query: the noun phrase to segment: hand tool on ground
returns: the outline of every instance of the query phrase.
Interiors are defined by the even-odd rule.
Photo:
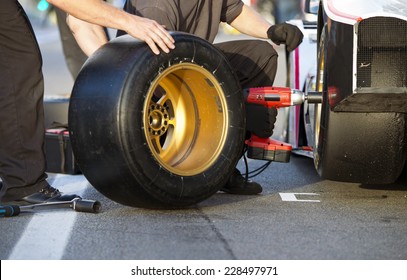
[[[101,203],[99,201],[91,200],[86,200],[79,198],[75,198],[74,200],[68,201],[49,202],[45,203],[25,205],[20,206],[18,205],[10,205],[0,206],[0,217],[9,217],[16,216],[24,212],[32,212],[36,209],[54,209],[67,208],[71,208],[76,211],[81,212],[96,213],[100,212],[101,207]]]

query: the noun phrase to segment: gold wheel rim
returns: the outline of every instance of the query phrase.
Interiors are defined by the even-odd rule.
[[[325,55],[324,44],[325,36],[323,35],[321,37],[321,42],[319,47],[318,64],[318,70],[316,80],[316,90],[319,92],[323,92],[324,86],[324,78],[325,72],[324,74],[325,64]],[[321,125],[322,104],[315,104],[314,129],[314,161],[317,162],[319,161],[319,155],[317,151],[319,144],[320,127]],[[322,34],[324,34],[324,30],[323,32]]]
[[[192,176],[203,172],[213,165],[224,147],[226,138],[228,121],[228,110],[224,93],[219,83],[213,75],[204,68],[191,63],[183,63],[171,66],[159,74],[150,87],[145,100],[144,109],[144,131],[150,151],[163,168],[177,175],[184,176]]]

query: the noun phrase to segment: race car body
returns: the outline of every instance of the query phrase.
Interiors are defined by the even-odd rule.
[[[290,87],[306,91],[318,91],[323,93],[323,101],[321,105],[306,104],[290,109],[288,134],[289,141],[298,152],[313,157],[316,168],[322,177],[333,180],[354,182],[387,184],[395,181],[402,172],[406,156],[407,73],[407,0],[378,0],[370,1],[326,0],[320,1],[306,0],[304,4],[304,12],[315,15],[315,21],[295,20],[290,22],[299,25],[305,35],[303,44],[290,55],[289,60]]]

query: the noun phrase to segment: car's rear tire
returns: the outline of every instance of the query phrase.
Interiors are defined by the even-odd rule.
[[[314,161],[316,169],[322,178],[338,181],[353,182],[367,184],[386,184],[394,182],[401,174],[406,156],[406,115],[399,113],[369,113],[333,112],[328,104],[326,68],[326,46],[325,42],[327,34],[325,29],[321,37],[318,55],[317,90],[324,92],[323,101],[315,118]]]
[[[231,174],[241,155],[245,133],[244,103],[241,89],[232,69],[223,54],[212,45],[204,40],[188,34],[173,32],[176,48],[167,54],[154,55],[146,44],[136,40],[127,35],[114,39],[95,53],[83,67],[75,83],[69,109],[69,122],[72,147],[80,169],[92,185],[103,194],[114,201],[130,206],[152,208],[180,208],[197,203],[211,196],[223,186]]]

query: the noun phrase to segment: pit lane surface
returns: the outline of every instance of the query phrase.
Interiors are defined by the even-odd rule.
[[[102,201],[103,211],[98,214],[79,213],[68,209],[51,211],[38,211],[34,214],[23,214],[18,217],[2,219],[1,224],[2,245],[0,259],[231,259],[407,259],[407,241],[405,237],[407,222],[406,206],[407,192],[405,181],[394,184],[385,189],[378,186],[365,186],[321,180],[315,172],[310,159],[293,156],[290,164],[273,164],[255,179],[264,186],[263,194],[255,196],[241,196],[219,193],[191,209],[172,211],[157,211],[126,207],[108,200],[89,185],[82,175],[73,176],[61,175],[51,176],[51,182],[63,191],[80,193],[88,199],[96,199]],[[249,162],[251,167],[261,162]]]
[[[0,248],[0,259],[110,259],[276,259],[280,260],[311,259],[407,259],[407,253],[407,180],[402,180],[389,186],[370,186],[321,180],[316,173],[311,159],[293,156],[288,164],[273,163],[265,172],[255,178],[264,188],[263,194],[255,196],[241,196],[219,193],[207,200],[189,209],[173,211],[155,211],[128,207],[112,202],[93,189],[82,175],[77,176],[50,174],[50,183],[62,191],[80,193],[85,199],[96,199],[102,202],[102,212],[98,214],[79,213],[68,209],[49,211],[38,211],[34,214],[25,214],[12,218],[2,218],[0,222],[1,243]],[[72,82],[63,60],[58,35],[55,31],[46,33],[39,30],[39,39],[44,59],[44,72],[46,87],[46,95],[65,94],[69,92]],[[276,85],[284,85],[284,67],[280,67]],[[249,161],[250,170],[265,162]],[[279,48],[280,57],[283,58],[283,49]],[[245,169],[242,161],[238,167]]]

